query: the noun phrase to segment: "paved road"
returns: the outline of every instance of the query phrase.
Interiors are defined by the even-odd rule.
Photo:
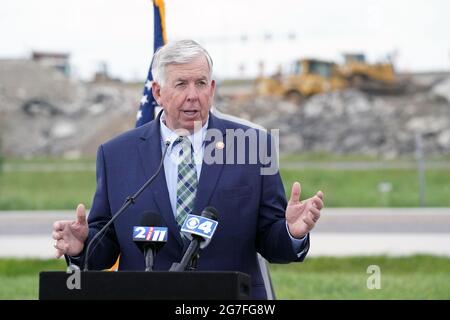
[[[361,170],[365,171],[369,170],[392,169],[417,169],[417,162],[411,161],[281,161],[281,167],[285,169],[313,169],[336,170],[351,170],[356,171]],[[58,172],[95,171],[95,163],[10,163],[5,163],[2,169],[6,172]],[[425,169],[450,169],[450,161],[427,161],[423,164]]]
[[[412,208],[403,209],[333,208],[324,208],[320,222],[312,233],[312,241],[310,255],[337,255],[335,256],[378,254],[399,255],[420,253],[444,255],[450,257],[450,208]],[[51,235],[51,227],[53,222],[60,219],[72,219],[75,211],[2,211],[0,215],[0,256],[10,256],[21,257],[30,256],[47,258],[53,255]]]

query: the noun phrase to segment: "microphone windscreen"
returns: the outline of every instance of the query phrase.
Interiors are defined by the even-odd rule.
[[[143,226],[162,227],[166,227],[166,225],[162,217],[159,213],[148,211],[142,213],[141,218],[140,225]]]
[[[213,207],[209,206],[204,209],[201,215],[204,217],[209,218],[209,219],[217,221],[218,219],[218,210]]]
[[[167,229],[166,223],[160,214],[155,212],[147,211],[142,213],[139,227],[162,227]],[[150,240],[145,236],[141,235],[140,239],[135,239],[136,235],[134,230],[133,233],[133,241],[143,253],[145,248],[151,248],[155,250],[159,250],[165,243],[160,241]],[[143,229],[145,228],[140,228]]]

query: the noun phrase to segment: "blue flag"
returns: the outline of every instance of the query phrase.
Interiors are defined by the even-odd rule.
[[[154,119],[155,115],[155,107],[158,105],[153,96],[151,89],[153,79],[151,71],[151,63],[149,69],[142,97],[140,103],[140,107],[137,116],[136,127],[141,126],[150,121]],[[165,26],[165,11],[164,0],[153,0],[154,16],[154,52],[160,47],[164,45],[167,41]]]

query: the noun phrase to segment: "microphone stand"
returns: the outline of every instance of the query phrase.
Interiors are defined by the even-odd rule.
[[[195,271],[197,268],[197,264],[199,257],[200,256],[198,252],[196,252],[198,253],[194,255],[191,260],[189,264],[186,268],[187,271]]]
[[[169,140],[165,142],[165,148],[159,165],[157,170],[153,176],[149,178],[145,184],[133,195],[127,197],[123,205],[112,217],[99,232],[96,233],[88,244],[86,248],[86,252],[85,253],[86,257],[84,263],[84,267],[83,271],[88,271],[88,261],[90,256],[89,251],[90,253],[90,248],[93,242],[102,235],[102,237],[105,235],[105,230],[107,230],[112,223],[132,204],[134,204],[137,199],[144,190],[150,185],[160,172],[164,162],[164,159],[170,144]],[[93,249],[99,244],[102,238],[101,237],[97,242],[96,246]]]
[[[190,244],[187,249],[182,259],[179,263],[173,263],[169,271],[173,271],[177,272],[184,271],[192,271],[196,269],[197,267],[197,261],[199,257],[200,242],[199,239],[194,239]]]
[[[145,249],[144,250],[145,263],[146,267],[145,270],[146,272],[153,271],[154,257],[154,253],[152,249],[151,248],[147,248]]]
[[[200,255],[201,243],[205,241],[211,241],[205,239],[200,236],[196,235],[192,235],[192,239],[184,255],[183,254],[182,260],[178,263],[173,263],[169,271],[173,271],[177,272],[184,271],[195,271],[197,268],[197,263]],[[212,207],[208,207],[202,212],[201,216],[210,219],[217,221],[217,210]]]

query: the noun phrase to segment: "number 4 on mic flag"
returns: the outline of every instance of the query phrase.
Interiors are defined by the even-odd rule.
[[[140,102],[140,106],[139,110],[137,114],[136,127],[141,126],[154,119],[155,115],[155,109],[157,105],[152,93],[151,88],[153,79],[151,71],[151,63],[150,65],[147,78],[143,91],[143,95]],[[167,43],[167,40],[165,24],[165,9],[164,0],[153,0],[154,16],[154,53],[160,47]]]
[[[218,223],[217,221],[200,216],[189,214],[181,227],[181,232],[189,234],[194,234],[202,237],[206,239],[211,239],[216,230]]]

